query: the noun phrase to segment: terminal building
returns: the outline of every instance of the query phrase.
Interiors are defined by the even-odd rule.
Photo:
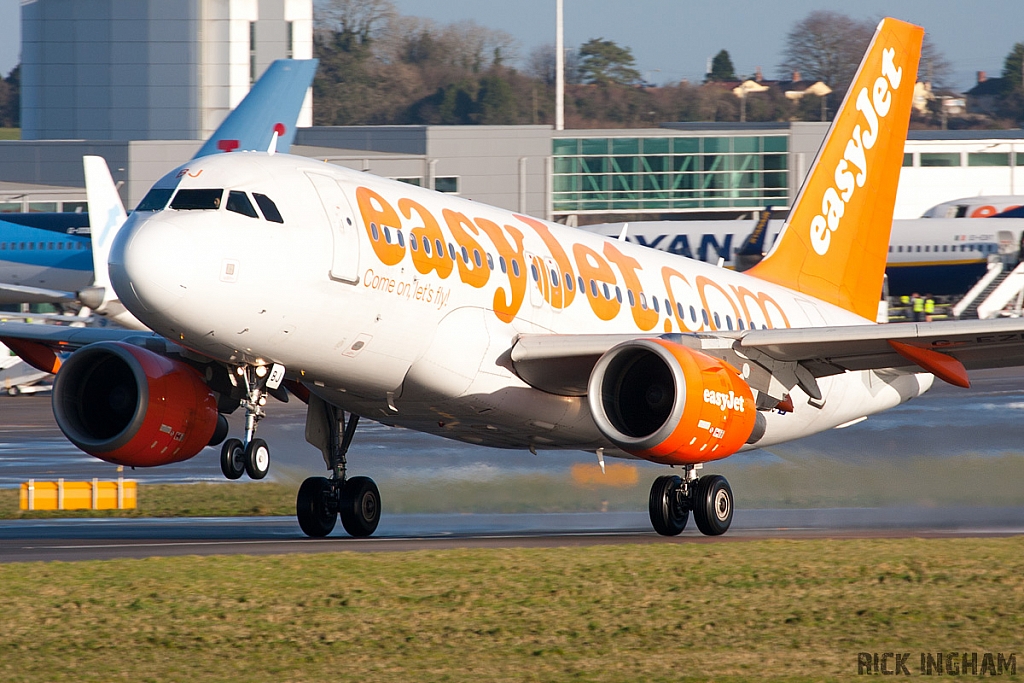
[[[82,210],[85,202],[82,155],[93,154],[105,157],[127,207],[134,207],[157,179],[189,158],[274,59],[312,57],[312,0],[24,0],[22,7],[23,49],[22,90],[23,140],[0,142],[0,212]],[[537,216],[573,224],[621,221],[740,217],[769,206],[784,215],[795,198],[827,130],[828,123],[667,123],[648,129],[555,130],[550,126],[385,126],[311,127],[312,100],[308,96],[291,152]],[[910,131],[896,206],[896,218],[915,218],[934,205],[964,196],[1024,194],[1024,131]]]

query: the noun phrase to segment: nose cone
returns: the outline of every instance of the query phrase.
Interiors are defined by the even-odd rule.
[[[151,326],[159,319],[170,314],[188,291],[191,279],[193,248],[187,231],[163,212],[146,216],[132,215],[112,243],[108,264],[111,283],[120,300],[132,313]]]

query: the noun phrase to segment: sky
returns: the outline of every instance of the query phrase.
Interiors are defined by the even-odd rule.
[[[998,77],[1005,58],[1016,42],[1024,42],[1024,0],[757,0],[720,0],[697,2],[690,0],[564,0],[565,38],[567,47],[577,47],[591,38],[606,38],[631,49],[643,78],[659,84],[702,80],[708,58],[722,49],[728,50],[738,74],[749,75],[760,65],[768,78],[785,76],[777,69],[786,36],[794,24],[816,8],[837,11],[858,19],[891,16],[922,25],[952,67],[952,86],[964,91],[974,84],[977,70]],[[507,3],[490,0],[393,0],[400,14],[424,17],[443,23],[470,20],[486,27],[504,30],[518,41],[520,57],[526,57],[534,47],[554,43],[555,0],[516,0]],[[0,0],[0,73],[6,75],[20,60],[20,0]]]

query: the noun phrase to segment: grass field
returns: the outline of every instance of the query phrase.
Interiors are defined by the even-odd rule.
[[[374,554],[346,553],[268,557],[195,557],[99,562],[0,565],[0,674],[8,681],[84,680],[179,681],[546,681],[813,680],[856,679],[858,652],[910,652],[909,671],[918,676],[920,652],[967,652],[1013,654],[1024,672],[1024,538],[1003,539],[750,541],[518,550],[470,550]]]
[[[922,506],[1024,506],[1024,454],[1007,454],[1000,456],[968,456],[957,458],[916,458],[846,462],[834,458],[804,457],[798,460],[739,465],[727,461],[709,466],[708,471],[725,473],[733,488],[739,509],[780,508]],[[454,480],[399,478],[378,481],[387,513],[486,512],[490,513],[646,510],[649,487],[655,477],[668,471],[663,468],[641,467],[628,486],[610,479],[609,484],[582,483],[562,474],[511,475],[479,480]],[[218,516],[293,515],[298,480],[282,483],[227,482],[215,484],[175,485],[139,485],[139,508],[133,511],[23,513],[18,510],[18,490],[0,490],[0,518],[71,516]],[[604,481],[599,474],[592,481]]]
[[[0,128],[0,140],[21,140],[21,128]]]

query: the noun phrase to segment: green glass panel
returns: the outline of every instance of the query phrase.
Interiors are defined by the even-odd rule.
[[[751,152],[755,153],[761,151],[758,149],[760,138],[756,137],[738,137],[733,139],[733,152]]]
[[[730,151],[730,138],[718,137],[705,137],[703,141],[704,152],[708,153],[715,152],[726,153]]]
[[[787,156],[779,154],[767,154],[762,157],[763,163],[763,168],[766,170],[783,170],[787,169]]]
[[[1009,153],[968,153],[968,166],[976,167],[977,166],[1009,166]]]
[[[575,157],[554,157],[554,174],[572,174],[577,172],[577,168],[576,164],[577,160]]]
[[[763,152],[788,152],[788,137],[784,136],[767,136],[763,138]]]
[[[574,138],[569,139],[553,139],[553,151],[554,155],[574,155],[579,153],[578,146],[578,140]]]
[[[902,167],[913,167],[913,153],[905,153],[903,156],[903,160]]]
[[[729,157],[722,155],[706,155],[701,156],[702,164],[702,170],[706,172],[723,171],[729,169]]]
[[[644,190],[663,190],[667,188],[670,176],[667,174],[646,174],[642,176],[643,185],[642,186]]]
[[[612,172],[617,173],[635,173],[639,164],[639,158],[631,156],[612,157]]]
[[[607,158],[601,157],[586,157],[580,159],[581,168],[580,171],[585,174],[601,174],[606,172],[606,168]]]
[[[743,155],[735,155],[732,160],[733,169],[743,171],[758,170],[760,166],[761,155],[748,154]]]
[[[699,152],[699,145],[700,139],[695,137],[681,137],[672,139],[673,153],[682,153],[686,154]]]
[[[695,156],[672,156],[673,170],[679,172],[692,172],[697,170],[697,162],[699,157]]]
[[[579,176],[558,176],[553,178],[552,183],[553,192],[557,193],[562,192],[571,192],[579,188]]]
[[[1016,155],[1016,165],[1019,166],[1024,166],[1024,152],[1017,152]]]
[[[956,167],[961,165],[960,160],[960,153],[956,152],[946,153],[930,153],[922,152],[920,155],[920,167]]]
[[[642,158],[642,172],[649,173],[655,173],[667,171],[669,167],[669,157],[665,156],[646,156]]]
[[[635,190],[637,186],[639,176],[635,175],[615,174],[611,176],[612,189],[616,191],[626,191]]]
[[[582,150],[582,154],[588,154],[603,155],[608,154],[609,148],[608,139],[604,138],[588,138],[581,140]]]
[[[611,141],[613,154],[639,154],[639,139],[635,138],[613,138]]]
[[[669,138],[644,138],[642,141],[643,154],[668,154],[670,150]]]

